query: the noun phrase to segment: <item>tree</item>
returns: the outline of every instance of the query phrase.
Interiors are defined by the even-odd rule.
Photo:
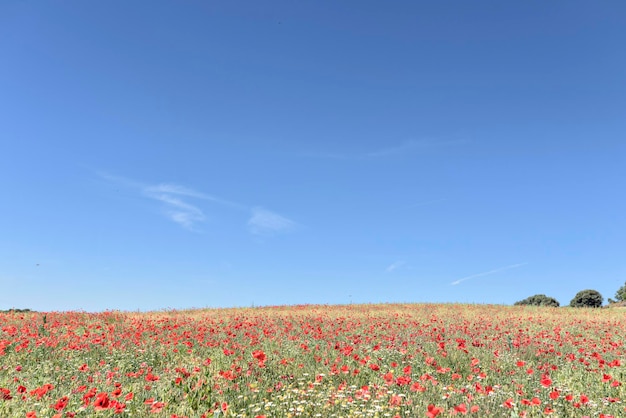
[[[558,307],[560,306],[559,302],[555,298],[549,297],[543,294],[537,294],[517,302],[513,305],[522,305],[545,306]]]
[[[618,289],[615,295],[615,298],[617,302],[626,301],[626,283],[619,289]]]
[[[597,308],[602,306],[604,300],[602,296],[599,292],[595,290],[587,289],[588,290],[583,290],[577,293],[570,303],[570,307],[584,307]]]

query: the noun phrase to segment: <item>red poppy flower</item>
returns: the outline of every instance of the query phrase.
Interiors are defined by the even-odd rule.
[[[69,398],[67,396],[63,396],[65,397],[60,398],[57,402],[53,407],[54,409],[58,411],[62,410],[66,407],[68,402],[69,402]]]
[[[443,412],[443,408],[438,407],[432,404],[430,404],[429,406],[428,404],[426,415],[429,418],[433,418]]]
[[[253,350],[252,356],[260,362],[265,362],[267,358],[266,354],[261,350],[255,350],[254,352]]]
[[[12,398],[10,390],[6,388],[0,388],[0,399],[5,400],[11,400]]]
[[[110,406],[110,400],[107,393],[104,392],[97,395],[95,400],[94,403],[94,408],[96,411],[108,409]]]

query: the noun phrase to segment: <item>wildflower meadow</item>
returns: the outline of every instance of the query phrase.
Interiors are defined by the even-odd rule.
[[[148,313],[12,312],[0,313],[0,417],[173,417],[444,417],[461,416],[486,417],[626,417],[625,360],[626,317],[620,309],[588,309],[446,304],[382,304],[378,305],[296,306],[152,312]]]

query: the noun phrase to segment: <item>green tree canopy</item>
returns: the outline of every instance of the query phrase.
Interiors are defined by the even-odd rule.
[[[595,290],[587,289],[588,290],[583,290],[577,293],[570,303],[570,306],[575,307],[587,307],[596,308],[602,306],[604,300],[602,296],[599,292]]]
[[[560,304],[555,298],[547,296],[543,294],[537,294],[516,302],[514,305],[525,305],[542,306],[546,306],[559,307]]]
[[[615,297],[616,301],[620,302],[622,301],[626,301],[626,283],[619,289],[618,289],[615,295]]]

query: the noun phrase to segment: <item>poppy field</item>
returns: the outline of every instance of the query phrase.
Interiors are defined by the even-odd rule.
[[[473,417],[626,417],[625,313],[619,309],[588,309],[446,304],[383,304],[369,305],[319,306],[315,305],[138,313],[22,312],[0,313],[0,417],[188,417]]]

